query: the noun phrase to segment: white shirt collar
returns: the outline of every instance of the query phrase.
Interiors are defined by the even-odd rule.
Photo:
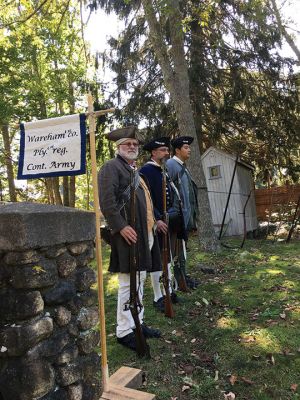
[[[155,165],[161,168],[161,165],[156,162],[156,161],[151,158],[150,162],[151,162]]]
[[[174,154],[173,159],[179,163],[179,164],[183,165],[184,163],[182,160],[175,155]]]

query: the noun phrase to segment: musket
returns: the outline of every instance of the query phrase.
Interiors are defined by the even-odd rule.
[[[185,274],[183,269],[180,264],[179,255],[179,244],[180,240],[184,240],[187,239],[186,230],[185,232],[183,213],[182,207],[182,203],[178,188],[176,186],[172,180],[170,180],[170,184],[174,192],[174,196],[177,196],[178,200],[179,211],[181,218],[181,228],[182,232],[181,233],[182,239],[177,239],[177,232],[175,232],[176,237],[174,243],[172,239],[172,246],[170,246],[172,253],[174,250],[173,261],[174,269],[176,272],[176,279],[178,286],[179,290],[183,292],[190,292],[189,287],[187,286]],[[180,179],[178,173],[178,183],[180,186]]]
[[[165,297],[164,301],[165,307],[165,316],[173,319],[175,315],[174,312],[171,299],[169,287],[170,280],[168,268],[168,249],[169,251],[168,242],[168,232],[166,233],[162,233],[163,240],[162,251],[162,262],[163,266],[162,271],[163,269],[162,278],[163,284],[165,291]],[[163,220],[167,225],[168,223],[167,209],[166,188],[167,183],[166,178],[166,170],[164,162],[162,168],[162,184],[163,206]]]
[[[136,243],[132,243],[130,246],[130,291],[129,308],[133,319],[135,324],[135,334],[137,353],[139,357],[145,357],[150,358],[150,350],[143,333],[141,323],[140,325],[139,313],[143,306],[140,300],[137,287],[137,264]],[[130,177],[130,224],[133,229],[136,230],[136,206],[135,183],[135,170],[132,170]]]
[[[179,290],[183,292],[190,292],[190,290],[188,286],[187,285],[185,276],[183,271],[180,265],[178,257],[179,249],[179,239],[176,238],[175,246],[175,250],[174,263],[177,263],[178,270],[180,275],[179,277],[178,286]]]

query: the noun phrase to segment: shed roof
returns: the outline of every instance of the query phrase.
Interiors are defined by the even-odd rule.
[[[214,151],[223,155],[233,160],[234,162],[236,159],[236,154],[232,154],[224,151],[213,146],[211,146],[205,151],[201,157],[201,161],[202,160],[208,156],[208,154]],[[255,168],[254,166],[244,160],[239,157],[238,160],[238,164],[239,164],[249,169],[254,170]]]

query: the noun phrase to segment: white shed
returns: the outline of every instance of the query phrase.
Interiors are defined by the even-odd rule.
[[[220,231],[229,194],[231,183],[232,185],[222,236],[244,235],[244,217],[243,213],[245,207],[245,212],[246,228],[247,232],[256,230],[258,226],[254,193],[253,171],[254,167],[234,155],[218,149],[214,147],[210,147],[201,157],[207,184],[210,205],[212,213],[213,223],[218,234]]]

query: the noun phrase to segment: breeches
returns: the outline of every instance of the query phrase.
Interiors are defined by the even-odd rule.
[[[116,334],[119,338],[123,337],[132,332],[135,327],[134,321],[132,317],[131,313],[129,309],[125,309],[125,305],[128,304],[130,293],[130,274],[124,273],[119,273],[118,276],[119,285],[118,294],[117,317],[117,327]],[[137,272],[137,290],[141,305],[142,305],[143,296],[144,282],[146,278],[146,271],[141,271],[139,275]],[[144,311],[144,307],[141,307],[139,314],[139,319],[141,324],[143,323]]]
[[[118,273],[118,280],[119,284],[118,293],[117,316],[117,322],[116,335],[120,338],[125,336],[132,332],[135,327],[134,321],[132,317],[131,312],[127,306],[125,305],[129,305],[130,291],[130,273]],[[141,324],[143,323],[144,313],[143,300],[144,288],[144,284],[146,277],[146,271],[140,271],[137,275],[137,286],[136,288],[140,303],[142,307],[140,308],[139,313],[139,319]],[[151,249],[154,241],[153,234],[149,234],[149,248]]]

